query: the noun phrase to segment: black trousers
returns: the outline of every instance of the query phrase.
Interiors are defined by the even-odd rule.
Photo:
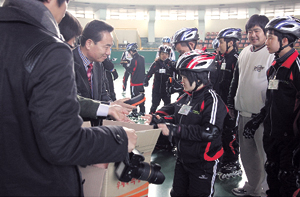
[[[174,176],[173,185],[172,189],[170,193],[172,197],[179,196],[213,196],[214,192],[214,186],[217,169],[218,160],[214,161],[208,161],[193,163],[182,163],[178,158],[175,167],[175,171]]]
[[[269,188],[266,192],[269,197],[278,196],[285,197],[292,196],[297,189],[296,184],[296,177],[293,172],[292,159],[294,149],[296,144],[295,139],[277,139],[269,136],[267,134],[263,136],[263,142],[265,153],[266,151],[267,161],[265,167],[267,174],[267,181]]]
[[[128,79],[130,75],[130,73],[125,70],[124,72],[123,81],[122,80],[123,84],[123,87],[122,85],[123,91],[126,91],[127,83]]]
[[[144,86],[132,86],[130,87],[131,91],[131,98],[132,98],[138,95],[142,92],[144,92]],[[140,109],[140,112],[145,113],[145,102],[141,103],[140,105],[138,105]],[[135,109],[131,111],[136,113],[137,111],[137,109]]]
[[[236,118],[233,119],[227,114],[224,121],[224,125],[222,135],[222,146],[223,144],[224,153],[222,159],[223,164],[225,164],[231,162],[235,162],[238,160],[239,152],[239,145],[238,138],[237,133],[238,135],[238,130],[236,122]]]
[[[152,105],[150,110],[150,114],[155,113],[157,108],[159,105],[161,100],[163,100],[164,104],[165,105],[170,104],[171,100],[171,97],[167,95],[167,93],[166,92],[162,93],[154,91],[152,93]]]

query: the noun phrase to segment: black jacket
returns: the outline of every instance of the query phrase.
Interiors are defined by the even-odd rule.
[[[69,47],[58,39],[57,35],[50,31],[23,10],[5,6],[0,8],[0,96],[0,196],[82,196],[82,181],[77,165],[86,165],[98,163],[123,160],[127,154],[128,139],[122,127],[109,127],[81,128],[82,120],[79,116],[79,106],[76,95],[76,89],[72,53]],[[43,12],[39,18],[47,19],[46,14],[51,14],[45,6]],[[42,6],[42,2],[32,1]]]
[[[138,52],[137,52],[133,55],[133,59],[132,59],[129,67],[125,67],[126,70],[130,73],[131,73],[131,80],[130,85],[133,86],[143,86],[143,84],[145,76],[145,61],[144,57],[138,54]]]
[[[154,62],[153,62],[145,78],[144,82],[146,85],[154,73],[153,90],[153,92],[159,93],[166,94],[166,82],[167,82],[169,77],[174,77],[175,75],[175,67],[174,62],[169,59],[167,59],[164,61],[163,61],[160,59]]]
[[[229,53],[225,54],[221,57],[224,57],[218,62],[217,67],[217,80],[215,85],[214,83],[214,89],[220,96],[225,103],[227,103],[227,99],[229,92],[229,90],[233,76],[234,71],[235,67],[238,57],[238,53],[234,49]]]
[[[271,136],[275,138],[282,139],[286,138],[290,139],[295,136],[293,129],[293,123],[295,119],[296,114],[295,113],[296,108],[299,107],[300,97],[300,57],[298,51],[293,49],[280,59],[275,59],[272,65],[267,72],[269,84],[271,79],[279,80],[278,90],[267,89],[267,96],[265,108],[266,116],[264,123],[264,134]]]
[[[211,89],[213,85],[209,84],[192,94],[186,92],[176,102],[163,107],[155,113],[162,116],[168,122],[178,125],[179,131],[173,135],[178,151],[178,156],[183,162],[190,163],[205,161],[212,161],[221,157],[223,153],[221,138],[221,134],[223,126],[224,119],[227,113],[227,108],[218,95]],[[200,133],[203,132],[208,124],[216,126],[220,131],[218,137],[212,141],[203,141]],[[187,105],[192,106],[187,115],[183,115],[178,113],[181,108],[184,104]]]

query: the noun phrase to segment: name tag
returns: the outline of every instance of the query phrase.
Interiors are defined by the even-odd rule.
[[[278,90],[279,82],[279,80],[273,79],[271,80],[269,80],[268,89],[273,90]]]
[[[166,69],[159,69],[159,73],[166,73]]]
[[[221,70],[225,70],[226,68],[226,63],[222,63],[221,68]]]
[[[193,106],[189,106],[184,104],[184,106],[183,104],[178,113],[182,115],[187,115],[191,109],[192,107]]]

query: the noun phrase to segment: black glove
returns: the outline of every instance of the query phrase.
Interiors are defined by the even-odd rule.
[[[208,124],[210,125],[208,125],[203,128],[205,128],[202,132],[201,130],[201,135],[202,141],[211,141],[216,138],[220,135],[220,131],[219,128],[214,125]]]
[[[259,127],[259,126],[263,121],[265,117],[265,115],[261,113],[260,113],[256,115],[251,119],[251,120],[247,122],[244,128],[243,136],[247,139],[249,139],[253,138],[256,131]]]
[[[152,125],[155,127],[153,128],[158,128],[157,124],[166,124],[166,125],[168,128],[170,133],[169,134],[168,139],[171,144],[172,144],[172,137],[174,133],[178,130],[178,126],[173,124],[167,123],[166,123],[164,118],[162,118],[158,119],[155,114],[152,114],[152,119],[150,123],[150,125]]]
[[[113,80],[116,80],[118,78],[118,74],[115,68],[112,72],[113,78]]]
[[[143,86],[148,87],[149,83],[148,79],[147,81],[146,79],[143,84]]]
[[[182,92],[183,90],[183,86],[179,83],[172,77],[169,77],[168,81],[166,83],[166,91],[168,95],[170,95],[176,92]]]
[[[157,125],[158,124],[165,124],[166,123],[164,118],[162,118],[158,119],[155,114],[152,114],[152,121],[151,119],[150,125],[153,125],[155,127],[153,128],[158,128]]]

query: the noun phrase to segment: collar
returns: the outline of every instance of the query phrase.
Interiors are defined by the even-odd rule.
[[[237,50],[233,49],[229,52],[227,52],[223,55],[226,56],[230,56],[231,54],[235,54],[237,52],[235,51]]]
[[[298,51],[293,48],[283,56],[273,61],[272,66],[275,66],[277,62],[279,64],[283,63],[282,64],[281,66],[290,69],[291,66],[298,56],[299,55]]]
[[[61,38],[61,35],[58,26],[57,22],[55,20],[53,15],[41,1],[34,0],[5,0],[4,4],[3,2],[3,7],[10,7],[18,9],[23,12],[24,12],[32,17],[38,22],[46,29],[57,36],[57,37]]]
[[[88,59],[82,52],[80,48],[80,46],[78,46],[77,49],[80,56],[83,62],[83,64],[86,70],[88,69],[87,67],[91,62],[92,64],[92,62],[88,60]]]
[[[253,52],[256,52],[260,50],[266,46],[264,43],[262,46],[255,50],[254,51],[254,46],[252,45],[250,49],[252,53]]]
[[[133,56],[132,58],[136,58],[138,56],[138,52],[136,52]]]
[[[206,89],[211,88],[212,88],[212,85],[209,81],[208,83],[198,90],[191,92],[183,91],[186,93],[191,97],[194,96],[192,97],[197,97],[197,96],[202,94]]]

